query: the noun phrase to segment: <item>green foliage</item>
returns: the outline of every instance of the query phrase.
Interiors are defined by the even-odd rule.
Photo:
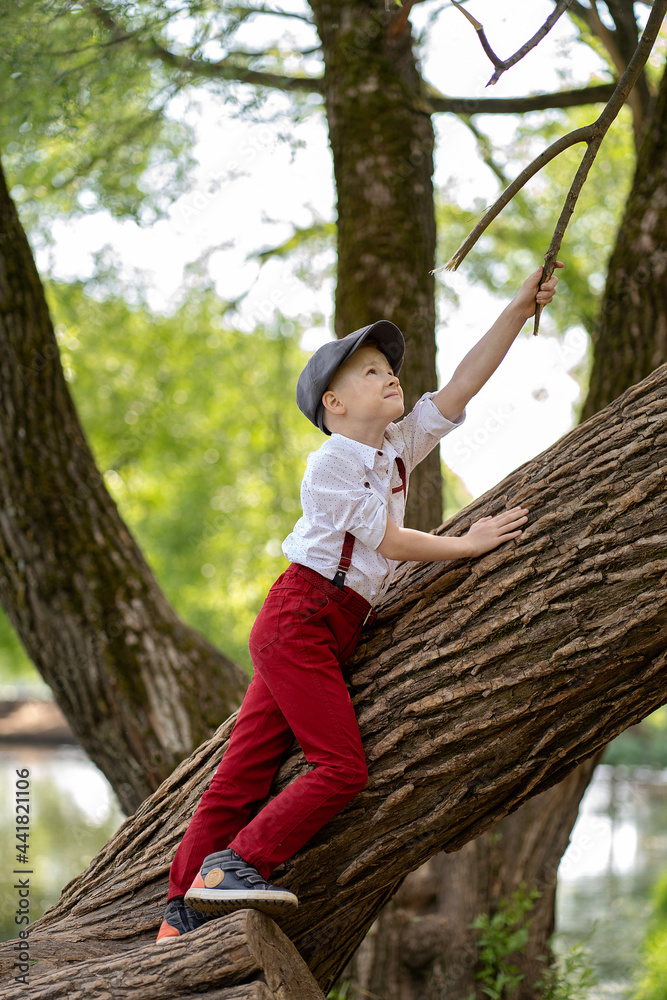
[[[130,4],[120,0],[107,0],[102,4],[79,4],[64,0],[0,0],[3,31],[0,43],[0,126],[3,158],[14,187],[12,192],[28,230],[49,239],[49,219],[106,209],[117,217],[132,217],[145,226],[163,215],[175,197],[186,189],[193,160],[190,153],[195,136],[185,117],[197,90],[213,91],[240,114],[258,112],[270,90],[267,86],[238,87],[245,74],[268,70],[280,74],[287,60],[302,57],[285,28],[285,16],[269,16],[231,3],[188,0],[177,5],[143,0]],[[265,49],[254,53],[235,38],[260,16]],[[290,103],[294,121],[313,113],[317,105],[305,94],[291,94]],[[306,56],[307,66],[316,58],[312,49]]]
[[[540,991],[540,1000],[588,1000],[591,989],[597,985],[597,978],[590,964],[590,956],[584,944],[578,944],[570,949],[564,954],[558,956],[550,966],[546,969],[537,986]],[[553,947],[554,938],[549,944]]]
[[[667,1000],[667,872],[664,872],[658,879],[653,888],[653,905],[650,925],[643,944],[641,960],[641,969],[633,996],[634,1000]]]
[[[351,985],[349,981],[342,981],[344,982],[337,983],[327,995],[327,1000],[349,1000],[354,995],[350,993]]]
[[[624,731],[610,744],[605,754],[604,762],[609,765],[646,766],[657,768],[667,768],[667,706],[663,706],[638,724]]]
[[[645,940],[642,960],[643,972],[637,984],[634,994],[634,1000],[667,1000],[667,927],[652,930]]]
[[[280,546],[300,514],[299,493],[306,455],[321,444],[322,435],[300,414],[294,402],[294,386],[306,358],[298,345],[299,331],[291,321],[277,322],[274,327],[243,334],[225,322],[219,298],[209,289],[192,294],[173,316],[157,316],[143,306],[131,307],[119,297],[96,301],[78,284],[50,285],[49,292],[63,364],[81,420],[108,488],[166,594],[181,616],[230,656],[250,666],[245,639],[270,584],[287,565]]]
[[[472,496],[461,479],[450,469],[442,462],[441,467],[443,481],[443,491],[444,503],[443,520],[446,520],[452,516],[472,502]]]
[[[12,192],[27,227],[47,234],[50,217],[85,213],[105,207],[118,216],[131,216],[145,225],[157,219],[184,184],[186,172],[193,162],[187,151],[193,143],[192,129],[168,116],[169,105],[184,81],[168,76],[158,62],[139,58],[128,43],[118,43],[85,6],[49,0],[24,0],[20,3],[2,4],[3,33],[0,43],[0,89],[4,98],[0,103],[0,128],[3,138],[3,157],[14,186]]]
[[[529,938],[530,913],[541,893],[536,889],[528,889],[523,885],[508,898],[502,899],[495,913],[483,913],[470,926],[477,931],[476,942],[481,968],[476,974],[482,992],[493,1000],[505,1000],[515,992],[523,977],[514,963],[516,954],[524,950]]]
[[[477,931],[476,946],[481,967],[476,974],[482,993],[494,1000],[509,1000],[515,996],[523,978],[516,964],[516,956],[523,952],[530,938],[531,915],[536,901],[542,894],[535,888],[530,890],[523,884],[508,898],[502,898],[494,914],[484,913],[470,926]],[[595,985],[595,976],[590,966],[588,953],[583,945],[577,945],[565,954],[557,957],[545,970],[536,986],[540,991],[541,1000],[586,1000],[589,989]],[[555,936],[548,944],[551,951],[556,940]]]
[[[4,613],[0,609],[0,685],[12,687],[27,684],[33,689],[39,686],[38,676],[17,635]],[[4,697],[1,690],[0,697]]]

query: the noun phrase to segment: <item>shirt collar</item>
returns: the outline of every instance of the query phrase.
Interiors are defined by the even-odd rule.
[[[370,470],[374,469],[378,459],[384,456],[388,456],[391,462],[404,450],[405,442],[398,440],[395,445],[385,434],[384,441],[382,448],[382,456],[379,453],[377,449],[335,432],[331,436],[331,440],[337,444],[349,448],[359,455],[363,462],[365,467]]]

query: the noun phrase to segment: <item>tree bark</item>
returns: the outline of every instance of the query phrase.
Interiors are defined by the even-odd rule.
[[[597,754],[572,771],[562,782],[536,796],[456,853],[440,853],[409,875],[371,929],[342,978],[351,980],[354,996],[379,996],[384,1000],[437,1000],[480,996],[476,974],[481,968],[471,925],[482,913],[493,917],[502,901],[508,899],[522,884],[541,893],[528,917],[530,938],[524,950],[513,955],[511,961],[523,978],[512,1000],[538,1000],[542,993],[536,985],[550,961],[548,942],[555,930],[555,901],[558,865],[568,843],[581,800],[599,759]]]
[[[325,66],[324,91],[337,194],[338,261],[335,306],[335,329],[338,337],[382,317],[394,321],[406,335],[407,351],[401,379],[406,391],[406,410],[424,393],[436,387],[434,278],[430,272],[435,266],[435,225],[432,181],[434,136],[430,110],[414,54],[408,6],[389,13],[383,0],[360,4],[354,0],[310,0],[322,46]],[[428,531],[442,521],[441,473],[438,449],[413,474],[405,524]]]
[[[592,339],[593,357],[589,391],[583,409],[583,417],[591,415],[633,384],[639,381],[667,360],[667,70],[664,71],[656,103],[646,122],[632,186],[609,265],[607,281],[597,326]]]
[[[240,703],[247,681],[243,671],[176,615],[159,587],[106,488],[83,431],[65,381],[53,328],[30,248],[0,170],[0,562],[0,598],[7,615],[87,753],[109,779],[127,813],[133,811],[196,746]]]
[[[324,1000],[324,996],[294,946],[270,918],[256,911],[244,910],[203,926],[186,939],[158,947],[152,945],[111,957],[102,957],[49,971],[45,962],[26,974],[32,1000],[87,1000],[94,995],[126,1000],[149,996],[157,1000],[197,1000],[204,991],[209,1000]],[[14,997],[21,984],[14,981],[7,990],[0,988],[0,997]],[[165,963],[165,946],[168,950],[169,961]]]
[[[276,875],[300,896],[299,910],[283,927],[326,992],[406,875],[440,850],[456,851],[535,795],[563,780],[578,764],[598,753],[609,740],[666,701],[667,513],[663,498],[667,471],[667,365],[658,371],[507,479],[442,529],[461,534],[476,517],[522,502],[531,508],[530,525],[521,537],[478,559],[445,564],[406,564],[381,607],[378,619],[349,666],[349,680],[369,767],[369,786]],[[163,911],[169,863],[223,749],[234,720],[229,720],[212,739],[198,749],[118,831],[83,875],[67,885],[60,900],[30,931],[31,956],[53,968],[142,946],[154,937]],[[272,791],[279,790],[305,768],[298,750],[285,761]],[[12,942],[0,949],[3,962],[12,967]]]

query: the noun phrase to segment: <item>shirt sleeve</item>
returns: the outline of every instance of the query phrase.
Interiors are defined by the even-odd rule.
[[[316,453],[309,472],[304,508],[304,513],[309,501],[327,516],[336,531],[343,532],[348,531],[371,549],[377,549],[385,535],[387,522],[386,502],[370,487],[363,461],[352,456],[329,453],[324,455]]]
[[[426,392],[417,402],[411,412],[396,424],[391,425],[392,431],[390,439],[394,436],[398,437],[405,443],[407,460],[409,469],[413,468],[429,454],[441,439],[464,422],[466,415],[465,408],[455,422],[443,416],[433,400],[434,392]]]

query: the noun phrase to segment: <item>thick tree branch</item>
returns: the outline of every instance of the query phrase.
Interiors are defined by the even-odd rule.
[[[439,93],[435,88],[428,87],[427,100],[432,113],[450,113],[467,115],[482,114],[521,114],[526,112],[579,106],[608,101],[615,89],[616,83],[607,83],[574,90],[569,90],[511,98],[469,98],[447,97]]]
[[[405,875],[440,850],[455,851],[536,794],[557,783],[620,732],[666,701],[664,634],[667,627],[667,508],[663,502],[667,473],[667,365],[517,471],[440,530],[460,535],[477,518],[520,502],[531,509],[530,522],[522,537],[476,560],[444,564],[406,564],[382,604],[377,621],[346,670],[369,766],[369,786],[274,877],[296,891],[301,904],[284,928],[325,992]],[[117,956],[152,942],[163,914],[168,871],[173,853],[228,741],[233,718],[190,756],[115,834],[83,875],[65,887],[60,902],[30,927],[30,953],[35,977],[91,959],[91,984],[102,956]],[[163,948],[160,978],[142,993],[142,1000],[157,1000],[189,953],[196,964],[200,950],[184,946],[176,952]],[[296,747],[281,767],[273,794],[308,767]],[[10,970],[15,959],[15,941],[0,946],[0,968]],[[221,985],[227,972],[221,961],[217,971]]]
[[[38,966],[31,970],[29,989],[32,1000],[73,1000],[103,996],[117,1000],[134,1000],[150,996],[152,1000],[197,1000],[203,996],[216,1000],[325,1000],[324,996],[293,944],[270,918],[258,911],[240,910],[219,921],[205,925],[183,939],[169,944],[168,951],[151,943],[142,949],[111,957],[101,957],[89,964],[84,961],[49,974]]]
[[[525,168],[490,208],[444,267],[436,270],[455,270],[492,221],[532,176],[562,151],[579,142],[586,142],[587,148],[569,191],[545,258],[545,266],[542,280],[546,281],[552,274],[565,230],[573,213],[578,197],[605,135],[626,100],[645,64],[651,51],[667,9],[667,0],[655,0],[644,33],[626,70],[599,118],[589,125],[575,130],[553,143]],[[534,333],[538,332],[541,309],[538,305],[535,316]]]
[[[503,73],[518,62],[537,46],[571,4],[573,0],[558,0],[556,7],[538,31],[519,49],[512,56],[504,60],[499,58],[490,46],[482,25],[456,0],[452,0],[453,5],[460,10],[475,28],[478,34],[482,47],[496,69],[486,86],[494,85]]]

